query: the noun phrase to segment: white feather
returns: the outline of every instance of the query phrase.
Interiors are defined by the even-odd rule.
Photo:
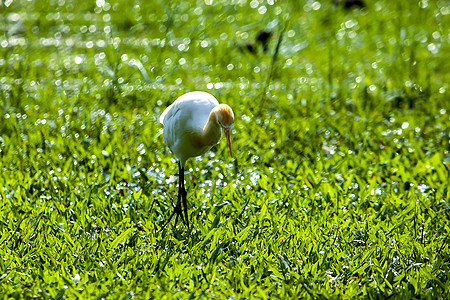
[[[211,147],[204,147],[200,148],[192,144],[190,137],[194,134],[201,134],[213,108],[220,104],[215,97],[205,92],[197,91],[187,93],[179,97],[174,103],[167,107],[160,117],[160,121],[164,126],[164,139],[166,144],[181,162],[183,166],[188,158],[203,154]],[[220,139],[220,127],[218,127],[218,134]]]

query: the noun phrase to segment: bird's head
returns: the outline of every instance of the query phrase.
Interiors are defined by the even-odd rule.
[[[226,137],[231,156],[232,156],[231,139],[230,135],[231,133],[231,127],[234,121],[234,114],[232,108],[225,104],[221,104],[215,108],[215,112],[217,121],[223,130]]]

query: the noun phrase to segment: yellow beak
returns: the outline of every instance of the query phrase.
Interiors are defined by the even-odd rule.
[[[230,151],[230,155],[232,156],[231,139],[230,135],[231,133],[231,129],[229,128],[223,128],[224,133],[227,140],[228,146]]]

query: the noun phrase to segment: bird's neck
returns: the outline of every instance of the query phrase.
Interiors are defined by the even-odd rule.
[[[221,129],[219,124],[218,124],[216,115],[214,111],[215,110],[212,110],[209,117],[208,121],[205,125],[203,129],[202,138],[202,144],[205,146],[210,146],[214,145],[219,141],[221,134]]]

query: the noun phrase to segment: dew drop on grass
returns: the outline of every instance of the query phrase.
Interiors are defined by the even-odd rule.
[[[170,176],[170,177],[166,179],[166,184],[168,184],[175,183],[177,180],[177,176],[173,175]]]
[[[76,284],[80,282],[81,280],[81,276],[77,273],[73,278],[74,283]]]
[[[74,60],[75,62],[75,64],[81,64],[83,62],[83,58],[80,56],[76,56]]]
[[[317,11],[318,10],[321,8],[321,3],[317,1],[315,1],[311,6],[313,10]]]
[[[424,184],[420,184],[418,187],[418,188],[423,195],[425,195],[427,190],[429,190],[429,186],[428,186]]]
[[[433,54],[437,54],[438,52],[438,48],[436,44],[432,43],[430,43],[430,45],[429,43],[427,47],[428,51],[429,51]]]
[[[260,177],[260,175],[256,172],[252,172],[250,176],[250,179],[253,185],[256,186],[257,184],[257,182]]]

